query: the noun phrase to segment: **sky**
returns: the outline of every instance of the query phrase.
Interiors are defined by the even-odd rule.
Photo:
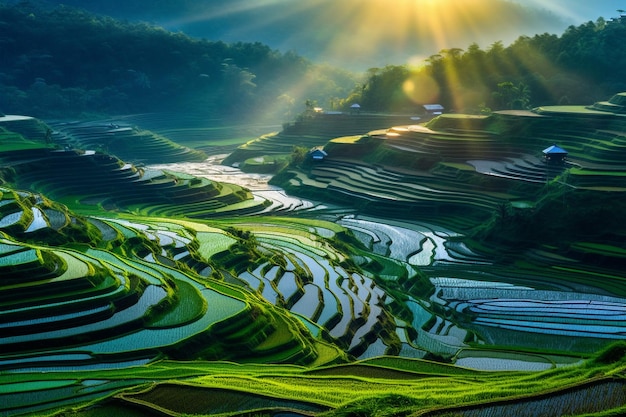
[[[560,35],[569,25],[578,25],[602,16],[607,19],[618,16],[620,6],[626,9],[626,0],[406,0],[232,0],[216,8],[207,8],[196,14],[164,22],[167,26],[191,33],[229,41],[261,41],[282,51],[293,50],[314,60],[354,69],[364,69],[392,64],[419,62],[443,49],[454,48],[466,49],[471,43],[477,43],[483,49],[500,40],[507,46],[521,35],[532,35],[545,32]]]
[[[223,39],[252,41],[259,40],[283,51],[292,50],[316,60],[358,69],[423,61],[427,57],[447,48],[466,48],[473,42],[486,49],[496,41],[502,41],[507,46],[521,35],[532,35],[546,32],[560,35],[569,25],[578,25],[602,16],[606,18],[617,17],[620,6],[626,9],[626,0],[532,0],[516,1],[494,0],[308,0],[304,2],[289,0],[268,0],[242,1],[231,0],[231,8],[223,6],[214,14],[198,14],[179,22],[175,20],[165,23],[173,27],[180,26],[183,31],[201,34],[209,26],[222,23],[221,30],[209,35]]]
[[[600,16],[607,18],[616,17],[619,13],[616,11],[622,9],[626,10],[626,1],[622,0],[528,0],[524,1],[515,1],[516,3],[525,4],[537,8],[543,8],[551,11],[558,15],[563,16],[564,20],[571,22],[573,24],[580,24],[590,20],[594,21]]]
[[[87,10],[133,21],[138,20],[156,24],[170,30],[184,32],[195,37],[228,42],[260,42],[282,52],[293,51],[318,63],[325,63],[351,70],[364,71],[368,68],[418,63],[444,49],[455,48],[465,49],[474,42],[486,50],[495,42],[501,41],[506,47],[522,35],[531,36],[544,33],[560,35],[570,25],[578,25],[603,17],[608,20],[619,15],[618,9],[626,9],[626,0],[175,0],[65,0],[61,1],[39,0],[79,7]]]

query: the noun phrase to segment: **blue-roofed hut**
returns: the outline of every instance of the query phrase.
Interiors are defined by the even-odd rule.
[[[543,150],[544,158],[545,156],[546,161],[551,162],[563,162],[568,154],[568,152],[562,148],[556,145],[553,145]]]
[[[323,161],[328,155],[321,147],[317,147],[312,149],[309,151],[309,157],[314,161]]]
[[[422,106],[424,109],[426,114],[428,115],[437,116],[443,114],[444,108],[441,104],[425,104]]]

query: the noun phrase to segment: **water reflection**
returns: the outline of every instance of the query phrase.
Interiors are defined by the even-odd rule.
[[[212,181],[230,183],[242,186],[252,191],[258,191],[279,190],[281,188],[267,184],[272,177],[272,174],[266,174],[246,173],[235,167],[223,165],[221,163],[227,154],[209,156],[204,162],[187,162],[152,165],[147,168],[178,172],[212,180]]]

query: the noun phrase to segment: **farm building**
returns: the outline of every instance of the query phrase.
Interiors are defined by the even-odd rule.
[[[560,147],[556,145],[552,145],[542,151],[547,162],[563,162],[568,153],[567,151]]]
[[[425,104],[422,106],[424,109],[426,114],[433,115],[439,115],[443,114],[444,108],[441,104]]]
[[[328,155],[326,151],[319,147],[318,147],[311,149],[309,152],[309,156],[311,160],[316,161],[321,161],[325,159]]]

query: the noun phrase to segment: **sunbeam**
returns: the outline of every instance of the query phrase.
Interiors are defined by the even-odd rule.
[[[541,13],[525,4],[504,0],[396,0],[392,2],[388,0],[311,0],[304,2],[294,2],[290,0],[276,0],[250,1],[239,0],[227,3],[212,1],[198,4],[196,9],[185,17],[167,22],[169,27],[194,27],[197,32],[213,33],[225,42],[244,41],[262,41],[283,51],[290,50],[339,66],[364,69],[379,66],[385,63],[405,64],[414,56],[427,57],[445,48],[465,48],[474,41],[484,47],[500,40],[507,44],[520,35],[544,32],[548,25],[557,25],[561,16],[568,16],[563,8],[546,10]],[[567,26],[561,21],[559,29]]]

